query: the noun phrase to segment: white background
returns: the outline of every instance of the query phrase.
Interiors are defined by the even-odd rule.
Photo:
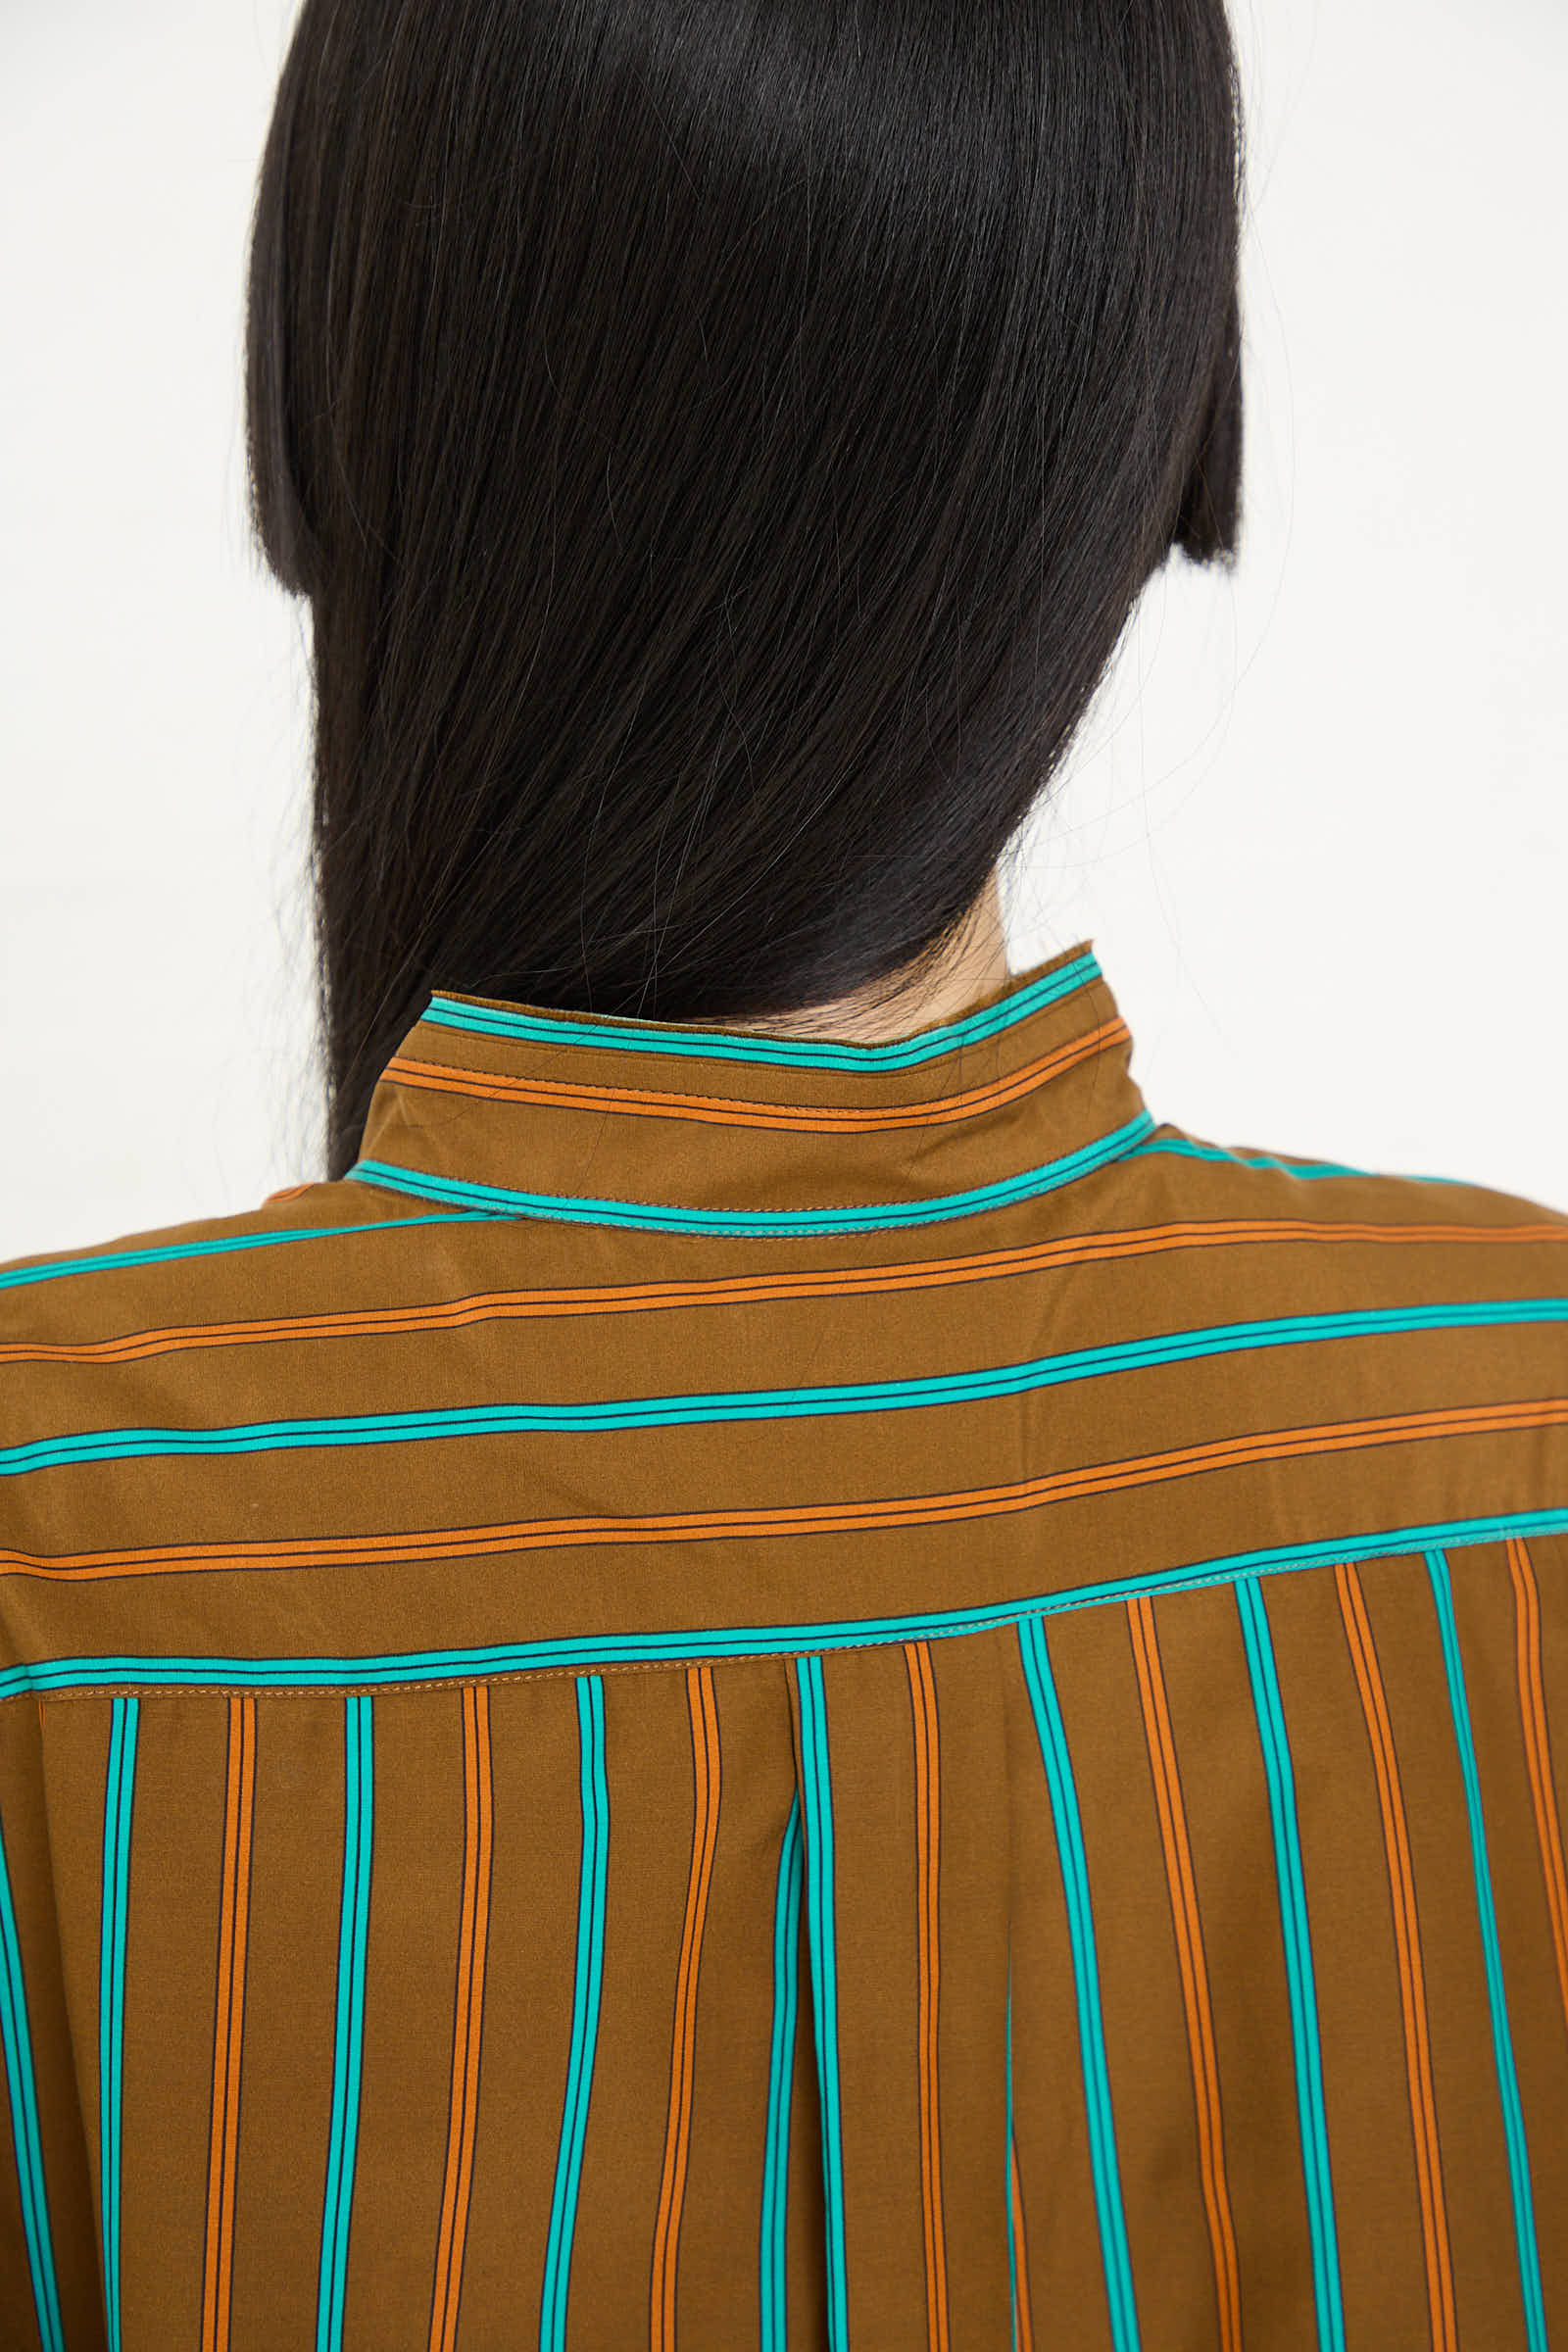
[[[1091,938],[1138,1044],[1132,1069],[1152,1114],[1215,1142],[1470,1180],[1568,1208],[1568,816],[1563,740],[1568,711],[1562,122],[1568,119],[1568,13],[1557,0],[1231,0],[1248,103],[1246,547],[1234,581],[1173,563],[1148,593],[1066,774],[1030,827],[1005,896],[1014,969]],[[0,1259],[236,1212],[321,1167],[304,880],[308,706],[304,612],[269,583],[247,544],[241,406],[241,308],[248,208],[293,0],[5,0],[0,40]]]

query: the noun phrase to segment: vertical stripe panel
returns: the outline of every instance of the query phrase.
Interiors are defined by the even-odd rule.
[[[1434,1549],[1425,1554],[1437,1613],[1455,1737],[1468,1812],[1477,1907],[1490,2002],[1495,2067],[1507,2147],[1521,2287],[1530,2352],[1545,2352],[1546,2338],[1528,2157],[1506,2005],[1477,1766],[1455,1622],[1448,1565],[1444,1550]]]
[[[1199,2135],[1202,2187],[1214,2272],[1221,2352],[1241,2352],[1242,2338],[1238,2261],[1226,2176],[1222,2119],[1208,1980],[1183,1797],[1157,1641],[1152,1599],[1143,1594],[1126,1604],[1139,1684],[1146,1737],[1158,1810],[1169,1897],[1183,1989]]]
[[[1006,2065],[1006,2176],[1004,2185],[1004,2197],[1007,2210],[1011,2352],[1019,2352],[1019,2253],[1014,2191],[1016,2161],[1013,2134],[1011,2001],[1010,1936],[1009,1950],[1005,2035]]]
[[[781,1842],[774,1910],[772,2025],[760,2239],[760,2352],[784,2352],[787,2344],[786,2213],[790,2105],[796,2047],[800,1919],[802,1892],[802,1845],[799,1790],[793,1793]]]
[[[1007,2178],[1004,2192],[1008,2208],[1008,2230],[1010,2335],[1011,2352],[1017,2352],[1018,2330],[1016,2246],[1010,2208],[1013,2160],[1013,2132],[1010,1933],[1005,2033]]]
[[[1568,1880],[1556,1804],[1542,1665],[1539,1588],[1529,1550],[1521,1538],[1508,1538],[1506,1548],[1515,1594],[1517,1658],[1522,1725],[1564,2021],[1568,2027]]]
[[[130,1838],[140,1699],[123,1697],[113,1700],[104,1817],[103,1881],[100,1949],[100,2126],[102,2215],[107,2352],[121,2352],[121,2170],[124,1980]]]
[[[1434,2352],[1458,2352],[1449,2239],[1443,2184],[1428,2034],[1427,2004],[1405,1812],[1385,1690],[1358,1573],[1352,1564],[1336,1566],[1337,1589],[1376,1769],[1398,1964],[1413,2141],[1416,2160]]]
[[[224,1832],[217,1981],[204,2263],[202,2352],[226,2352],[230,2330],[233,2225],[245,1973],[247,1951],[255,1770],[256,1699],[249,1691],[229,1696]]]
[[[1240,1579],[1235,1585],[1268,1786],[1285,1955],[1290,1993],[1299,2127],[1311,2245],[1319,2345],[1323,2352],[1344,2352],[1344,2320],[1317,2024],[1315,1987],[1290,1749],[1268,1624],[1258,1579]]]
[[[829,2344],[832,2352],[848,2352],[848,2306],[839,2085],[832,1801],[821,1656],[808,1653],[795,1660],[801,1723],[807,1906],[821,2120]]]
[[[1014,2352],[1033,2352],[1033,2334],[1027,2270],[1027,2235],[1015,2143],[1009,2136],[1010,2245],[1016,2300],[1014,2315]]]
[[[350,1694],[345,1701],[345,1822],[332,2101],[318,2283],[317,2352],[337,2352],[342,2342],[345,2283],[359,2116],[367,1940],[372,1838],[372,1697],[368,1694]]]
[[[490,1740],[490,1695],[488,1686],[480,1684],[463,1688],[465,1801],[465,1863],[455,1988],[452,2069],[447,2147],[428,2337],[429,2352],[455,2352],[470,2190],[477,2105],[489,1917],[493,1814]]]
[[[1024,1670],[1049,1788],[1067,1907],[1073,1961],[1093,2175],[1111,2332],[1116,2352],[1137,2352],[1139,2333],[1120,2184],[1102,2023],[1087,1863],[1067,1743],[1041,1617],[1032,1615],[1019,1622],[1018,1635]]]
[[[917,1884],[917,1957],[922,2206],[927,2295],[927,2340],[931,2352],[948,2352],[949,2320],[938,2105],[938,2009],[940,1967],[939,1901],[940,1866],[940,1773],[938,1718],[928,1640],[903,1645],[910,1689],[914,1741]]]
[[[719,1813],[720,1756],[712,1666],[705,1663],[685,1670],[692,1743],[694,1791],[692,1847],[673,2021],[670,2089],[663,2163],[651,2276],[650,2344],[653,2352],[674,2352],[676,2267],[690,2126],[698,1992],[704,1929]]]
[[[1018,2169],[1013,2118],[1013,2096],[1011,1928],[1009,1920],[1005,2037],[1006,2092],[1006,2176],[1004,2192],[1007,2213],[1011,2321],[1011,2352],[1033,2352],[1033,2335],[1028,2282],[1027,2236]]]
[[[64,2339],[40,2141],[35,2078],[19,1938],[3,1829],[0,1823],[0,2022],[21,2199],[35,2312],[43,2352],[64,2352]]]
[[[575,1678],[579,1738],[582,1837],[571,2040],[546,2256],[541,2308],[541,2352],[564,2352],[569,2267],[600,2007],[608,1872],[609,1809],[605,1755],[604,1677],[590,1674]]]

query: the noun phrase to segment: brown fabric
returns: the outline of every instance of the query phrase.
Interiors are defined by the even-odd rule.
[[[356,1174],[276,1193],[254,1210],[0,1265],[0,2341],[22,2352],[674,2346],[952,2352],[994,2347],[1544,2347],[1568,2336],[1568,1212],[1448,1177],[1370,1173],[1200,1140],[1146,1111],[1113,995],[1086,941],[906,1046],[858,1049],[435,997],[380,1078]]]

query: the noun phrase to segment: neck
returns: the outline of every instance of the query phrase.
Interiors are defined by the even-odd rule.
[[[750,1020],[726,1021],[724,1028],[753,1033],[864,1043],[891,1042],[953,1018],[1004,985],[1009,976],[998,880],[994,871],[961,931],[939,968],[906,995],[878,1004],[869,1001],[869,991],[857,992],[830,1003]]]

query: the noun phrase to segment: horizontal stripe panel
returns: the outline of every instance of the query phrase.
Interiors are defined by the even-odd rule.
[[[759,1656],[963,1635],[1073,1609],[1229,1583],[1241,1577],[1276,1574],[1410,1553],[1440,1543],[1446,1547],[1568,1532],[1568,1508],[1338,1535],[1326,1540],[1211,1558],[1143,1575],[1118,1578],[986,1607],[774,1625],[661,1629],[628,1636],[498,1643],[403,1653],[272,1657],[122,1654],[34,1661],[0,1673],[0,1695],[116,1684],[134,1686],[216,1684],[242,1688],[409,1684],[540,1669],[574,1670],[723,1656]]]
[[[489,1322],[571,1316],[645,1317],[699,1308],[768,1304],[774,1327],[790,1302],[811,1308],[811,1330],[817,1329],[814,1301],[895,1291],[917,1338],[913,1309],[926,1292],[1011,1280],[1005,1293],[984,1294],[999,1325],[1008,1304],[1027,1305],[1027,1279],[1086,1266],[1125,1267],[1147,1313],[1164,1316],[1164,1299],[1150,1287],[1151,1260],[1212,1289],[1216,1267],[1235,1250],[1262,1249],[1268,1257],[1248,1260],[1248,1296],[1254,1298],[1275,1264],[1287,1266],[1291,1286],[1299,1281],[1297,1246],[1346,1256],[1350,1278],[1363,1293],[1368,1271],[1383,1266],[1393,1275],[1411,1247],[1474,1258],[1483,1247],[1512,1251],[1568,1239],[1568,1217],[1554,1223],[1460,1223],[1214,1216],[1053,1236],[1004,1249],[800,1269],[785,1264],[695,1279],[578,1283],[566,1278],[533,1288],[486,1287],[486,1276],[501,1273],[513,1248],[508,1220],[464,1211],[451,1218],[368,1220],[355,1234],[400,1230],[407,1223],[463,1223],[485,1230],[466,1238],[470,1259],[486,1251],[487,1262],[469,1266],[470,1284],[440,1297],[387,1303],[380,1268],[367,1285],[363,1258],[337,1256],[332,1269],[333,1295],[367,1291],[365,1301],[337,1309],[154,1324],[98,1337],[92,1291],[61,1293],[53,1334],[0,1342],[0,1363],[112,1363],[215,1347],[268,1347],[279,1339],[350,1342],[371,1336],[418,1336],[427,1361],[433,1337]],[[198,1263],[199,1298],[211,1315],[251,1302],[239,1269]],[[156,1262],[181,1259],[187,1250],[173,1246],[149,1253]],[[260,1243],[311,1234],[248,1236]]]
[[[1411,1174],[1369,1170],[1347,1164],[1295,1158],[1263,1152],[1227,1149],[1176,1132],[1153,1137],[1142,1148],[1145,1152],[1173,1154],[1182,1158],[1269,1170],[1305,1181],[1345,1176],[1372,1181],[1394,1181],[1426,1185],[1474,1185],[1474,1179],[1445,1175]]]
[[[485,1221],[483,1211],[461,1210],[442,1215],[396,1218],[367,1217],[351,1225],[330,1227],[302,1227],[259,1233],[238,1231],[181,1243],[159,1243],[131,1250],[105,1250],[73,1256],[54,1255],[0,1267],[0,1292],[73,1276],[120,1272],[135,1266],[184,1261],[304,1241],[339,1241],[414,1226]]]
[[[441,1298],[325,1312],[141,1326],[106,1337],[91,1336],[87,1315],[58,1316],[55,1336],[0,1343],[0,1363],[108,1368],[167,1356],[169,1401],[183,1396],[182,1376],[195,1399],[209,1400],[215,1374],[211,1349],[257,1349],[255,1370],[276,1371],[280,1398],[297,1383],[301,1359],[271,1346],[278,1341],[333,1343],[334,1396],[366,1387],[385,1396],[386,1369],[353,1344],[374,1337],[419,1343],[397,1351],[392,1369],[413,1371],[437,1390],[449,1381],[472,1388],[474,1327],[603,1316],[615,1336],[615,1362],[622,1379],[663,1366],[669,1336],[660,1319],[704,1307],[767,1307],[767,1339],[781,1361],[821,1343],[821,1299],[836,1300],[836,1349],[869,1356],[878,1332],[885,1354],[887,1328],[853,1308],[855,1299],[899,1292],[901,1320],[913,1358],[952,1339],[953,1289],[975,1287],[987,1309],[989,1330],[1004,1349],[1038,1327],[1041,1282],[1093,1263],[1107,1312],[1128,1320],[1132,1312],[1165,1332],[1208,1286],[1214,1251],[1259,1245],[1268,1254],[1250,1263],[1248,1292],[1255,1303],[1277,1289],[1288,1299],[1298,1280],[1294,1245],[1349,1242],[1345,1279],[1366,1290],[1366,1244],[1389,1245],[1383,1259],[1392,1275],[1409,1245],[1451,1250],[1487,1240],[1515,1248],[1549,1238],[1550,1229],[1392,1226],[1340,1229],[1326,1223],[1217,1220],[1207,1224],[1106,1231],[952,1258],[764,1273],[680,1284],[562,1285],[528,1290],[462,1290]],[[30,1393],[40,1419],[49,1409],[50,1389],[35,1381]],[[110,1382],[84,1396],[114,1396]],[[1004,1291],[980,1291],[1008,1277]],[[488,1344],[509,1344],[497,1329]]]
[[[539,1192],[476,1183],[375,1158],[361,1158],[347,1172],[349,1180],[492,1213],[625,1227],[647,1232],[766,1237],[849,1234],[917,1226],[1002,1209],[1067,1186],[1128,1154],[1153,1128],[1152,1118],[1145,1112],[1078,1151],[1007,1177],[931,1200],[861,1203],[824,1209],[761,1212],[654,1204],[630,1200]]]
[[[148,1428],[90,1431],[0,1449],[0,1476],[14,1476],[99,1460],[153,1456],[220,1454],[339,1445],[407,1444],[435,1439],[550,1431],[586,1431],[881,1412],[969,1403],[1157,1366],[1284,1347],[1427,1332],[1568,1322],[1568,1298],[1436,1302],[1406,1307],[1211,1326],[967,1372],[802,1389],[687,1393],[664,1396],[616,1398],[568,1405],[514,1404],[252,1423],[198,1429]]]

